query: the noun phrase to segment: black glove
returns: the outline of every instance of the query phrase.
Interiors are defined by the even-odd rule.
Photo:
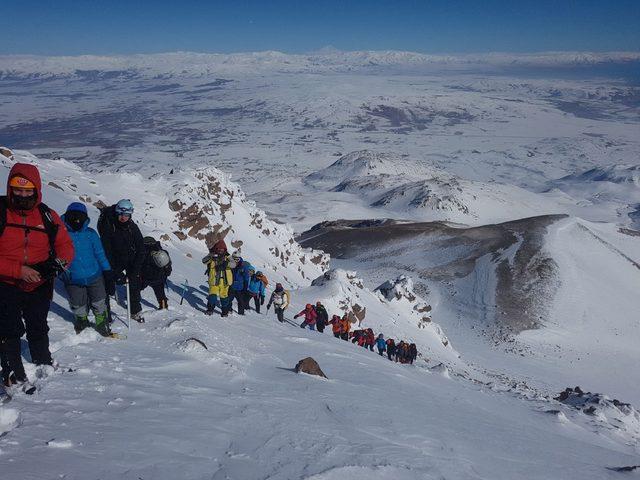
[[[103,271],[103,277],[105,281],[105,283],[108,283],[114,280],[114,274],[112,270],[105,270],[107,271]]]
[[[31,268],[35,270],[39,273],[42,280],[51,280],[61,273],[66,270],[67,262],[64,260],[56,258],[57,259],[51,259],[51,258],[47,260],[34,265],[30,265]]]

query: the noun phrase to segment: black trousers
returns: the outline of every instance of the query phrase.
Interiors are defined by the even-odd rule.
[[[124,268],[129,281],[130,307],[131,315],[139,313],[142,309],[141,302],[141,291],[142,287],[139,275],[132,275],[130,269]],[[105,289],[108,296],[114,296],[116,289],[115,279],[105,280]],[[107,298],[107,303],[109,302],[109,298]]]
[[[167,300],[167,298],[165,290],[165,284],[163,283],[158,283],[160,284],[156,284],[150,285],[153,290],[158,303],[162,302],[160,301]]]
[[[259,295],[257,295],[247,294],[247,299],[246,308],[249,309],[250,305],[251,299],[253,299],[255,307],[255,311],[260,314],[261,300],[261,299]]]
[[[278,307],[274,307],[274,310],[276,314],[278,319],[280,323],[284,322],[284,309]]]
[[[51,303],[52,285],[49,281],[32,292],[25,292],[14,286],[0,282],[0,363],[2,367],[3,378],[7,377],[12,370],[18,379],[26,378],[21,358],[20,339],[26,331],[32,362],[38,365],[52,364],[52,360],[49,345],[47,317]]]
[[[234,298],[237,302],[237,310],[239,315],[244,315],[245,308],[248,308],[247,296],[243,291],[239,290],[229,289],[229,293],[231,300],[231,306],[233,303]]]

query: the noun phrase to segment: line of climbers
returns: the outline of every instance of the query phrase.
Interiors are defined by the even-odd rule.
[[[257,271],[250,263],[236,252],[230,255],[225,241],[221,239],[211,246],[208,254],[201,260],[206,266],[205,274],[208,278],[209,292],[205,314],[212,315],[217,307],[222,317],[226,317],[232,310],[234,300],[236,301],[238,314],[243,315],[245,310],[250,309],[250,301],[254,300],[255,310],[258,314],[265,301],[268,279],[261,271]],[[412,364],[417,357],[417,346],[401,341],[396,345],[394,339],[385,340],[382,333],[375,337],[372,329],[350,331],[351,323],[346,313],[343,317],[334,314],[330,321],[326,308],[318,301],[315,305],[309,304],[293,318],[305,317],[300,327],[318,331],[322,334],[326,326],[331,325],[334,336],[346,340],[352,339],[352,343],[368,348],[372,351],[375,344],[381,357],[386,352],[388,358],[397,362]],[[285,322],[284,313],[290,303],[290,295],[281,284],[277,283],[267,305],[267,312],[273,304],[278,321]]]
[[[318,301],[315,306],[308,303],[303,310],[294,316],[294,318],[305,317],[300,327],[304,328],[308,326],[312,330],[316,330],[323,334],[325,326],[331,325],[334,337],[348,341],[373,351],[375,345],[380,356],[387,354],[389,360],[412,364],[418,354],[416,345],[401,341],[396,345],[393,338],[385,340],[384,334],[380,333],[376,336],[371,328],[350,331],[352,323],[347,314],[341,316],[335,315],[329,320],[326,308]]]
[[[0,361],[4,387],[19,386],[29,394],[36,390],[28,381],[21,356],[20,339],[25,331],[32,360],[38,366],[55,366],[49,348],[47,317],[53,295],[55,277],[59,276],[64,284],[77,333],[90,326],[89,309],[93,313],[96,331],[104,336],[110,336],[112,317],[109,299],[116,294],[116,285],[127,284],[127,305],[134,321],[143,322],[141,299],[141,291],[150,286],[153,290],[161,310],[169,307],[165,287],[172,270],[169,254],[154,237],[144,237],[133,219],[134,207],[128,198],[102,209],[97,224],[98,233],[91,227],[86,206],[78,202],[71,203],[61,217],[42,202],[42,186],[40,174],[35,165],[16,163],[10,171],[7,183],[7,195],[0,198]],[[255,311],[259,313],[266,297],[267,277],[237,253],[230,255],[223,239],[213,244],[204,260],[209,288],[205,314],[212,315],[217,307],[224,318],[231,312],[235,301],[238,314],[243,315],[253,301]],[[322,332],[331,323],[334,336],[372,349],[375,342],[380,356],[386,351],[388,359],[411,364],[417,355],[415,345],[402,342],[396,345],[381,334],[375,339],[372,329],[350,332],[351,324],[348,318],[334,315],[330,321],[325,307],[318,301],[315,307],[310,304],[293,318],[306,317],[301,326]],[[290,294],[277,282],[266,307],[267,312],[273,305],[278,321],[285,322],[284,313],[290,303]]]

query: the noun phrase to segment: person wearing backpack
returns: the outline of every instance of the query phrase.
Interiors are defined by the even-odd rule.
[[[396,347],[394,339],[391,338],[386,341],[387,349],[387,356],[390,361],[395,361]]]
[[[341,336],[342,321],[340,317],[339,316],[334,314],[329,322],[332,326],[332,332],[335,338],[340,338]]]
[[[116,204],[102,209],[98,222],[98,229],[107,258],[112,268],[113,275],[106,278],[106,291],[109,297],[115,295],[116,284],[122,284],[128,281],[130,298],[128,299],[133,320],[143,323],[144,319],[141,313],[141,273],[145,252],[142,234],[132,218],[134,207],[130,200],[122,199]],[[109,312],[109,298],[107,298],[107,307]]]
[[[377,338],[376,341],[376,345],[378,352],[380,356],[383,356],[385,351],[386,351],[386,342],[382,333],[380,333]]]
[[[238,314],[243,315],[245,308],[248,308],[248,300],[249,296],[248,292],[248,288],[251,275],[250,275],[249,271],[253,268],[250,263],[246,261],[236,252],[232,255],[231,260],[233,272],[233,282],[230,297],[232,303],[234,298],[237,302],[237,306]]]
[[[97,232],[89,226],[90,221],[86,207],[83,203],[75,202],[68,206],[62,219],[73,242],[75,257],[68,270],[60,276],[66,289],[71,310],[74,315],[74,327],[77,334],[89,326],[88,306],[90,306],[95,318],[95,328],[101,336],[111,336],[106,307],[106,296],[104,276],[109,277],[111,273],[111,268]]]
[[[207,303],[206,315],[212,315],[216,306],[220,307],[222,317],[227,317],[231,309],[231,288],[233,281],[233,273],[230,264],[226,246],[222,249],[219,243],[211,249],[209,254],[202,260],[207,262],[206,274],[208,278],[209,292]]]
[[[304,320],[300,326],[302,328],[308,326],[310,330],[315,330],[315,326],[317,318],[317,314],[312,304],[306,304],[305,309],[298,313],[299,314],[294,315],[294,320],[301,316],[304,316]]]
[[[253,273],[255,272],[252,270],[249,272],[251,276],[249,281],[248,292],[250,298],[253,298],[256,312],[260,314],[260,306],[264,303],[265,297],[265,284],[263,280],[262,281],[263,276],[262,272]]]
[[[168,300],[165,290],[165,284],[172,271],[172,266],[170,257],[167,251],[163,249],[160,242],[149,236],[143,238],[144,250],[145,251],[141,274],[141,287],[144,291],[145,287],[151,286],[153,290],[159,306],[158,309],[168,309]]]
[[[0,362],[2,370],[2,381],[6,387],[20,387],[27,393],[33,393],[36,388],[29,384],[22,360],[20,339],[26,331],[32,362],[38,365],[53,365],[49,344],[47,319],[53,292],[53,280],[74,258],[73,243],[60,217],[42,202],[42,185],[39,171],[35,165],[16,163],[10,170],[7,182],[7,196],[0,198]]]
[[[317,315],[316,326],[318,332],[323,333],[325,327],[329,324],[328,319],[328,313],[325,308],[319,300],[315,306],[315,310]]]
[[[290,296],[288,291],[286,291],[280,283],[277,283],[274,292],[272,292],[270,299],[267,305],[267,312],[273,303],[274,307],[274,310],[277,316],[279,322],[284,322],[284,312],[289,305],[290,301]]]
[[[418,353],[417,351],[417,347],[415,343],[411,343],[408,348],[408,353],[409,363],[412,364],[417,358]]]
[[[348,341],[349,337],[349,333],[351,328],[351,322],[349,319],[347,314],[344,314],[341,320],[340,338],[346,341]]]

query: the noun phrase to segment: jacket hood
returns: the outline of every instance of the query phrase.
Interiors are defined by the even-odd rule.
[[[12,194],[9,185],[11,179],[16,176],[20,176],[32,182],[36,187],[37,200],[34,209],[42,202],[42,187],[40,174],[38,169],[35,165],[22,163],[15,163],[11,169],[7,181],[7,197],[10,204]]]

